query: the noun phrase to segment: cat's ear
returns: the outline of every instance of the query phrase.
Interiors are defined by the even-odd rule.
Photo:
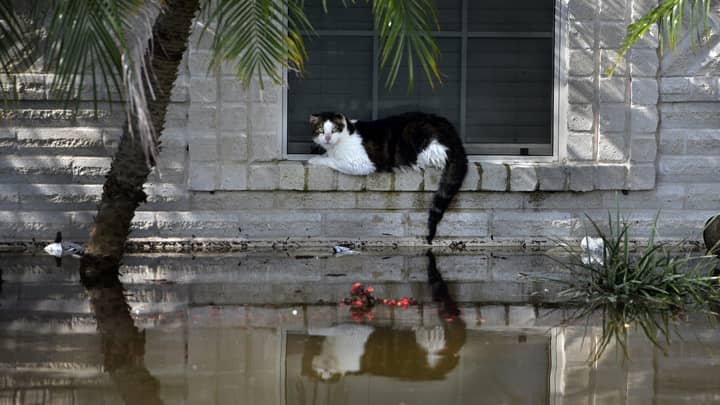
[[[320,116],[315,114],[311,114],[309,117],[309,122],[311,125],[315,125],[319,124],[321,120]]]

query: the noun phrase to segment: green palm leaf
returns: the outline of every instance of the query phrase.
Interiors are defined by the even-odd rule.
[[[388,75],[385,83],[388,88],[394,84],[400,69],[405,60],[408,70],[409,88],[413,86],[414,76],[413,62],[416,57],[430,85],[434,87],[435,82],[441,82],[437,61],[440,51],[431,35],[431,31],[438,28],[438,21],[433,0],[373,0],[373,8],[376,28],[379,34],[381,67],[389,66]]]
[[[146,66],[145,54],[152,34],[152,25],[159,11],[162,0],[143,1],[139,0],[94,0],[88,1],[66,0],[53,0],[50,7],[46,46],[41,49],[46,71],[53,73],[54,78],[49,90],[66,103],[74,101],[77,108],[81,99],[79,92],[86,88],[90,89],[96,112],[99,93],[104,95],[111,102],[114,94],[121,94],[125,100],[130,131],[141,140],[150,163],[156,155],[155,136],[149,117],[147,99],[146,90],[151,91],[150,74]]]
[[[17,3],[10,0],[0,0],[0,73],[7,75],[27,71],[36,58],[35,45],[39,40],[39,31],[33,23],[33,17],[38,13],[38,9],[26,4],[22,11],[16,8]],[[17,98],[14,86],[11,79],[3,81],[4,77],[0,76],[0,93],[6,102],[8,97]],[[23,17],[20,13],[29,15]]]
[[[659,37],[661,50],[665,40],[670,49],[675,49],[679,40],[681,40],[685,29],[685,24],[689,23],[689,29],[694,42],[701,42],[708,30],[708,20],[710,13],[710,6],[711,0],[665,0],[628,26],[626,36],[622,47],[619,52],[618,61],[625,56],[628,50],[650,31],[653,26],[657,24],[661,33]],[[612,74],[617,64],[617,62],[607,71]],[[686,15],[689,10],[690,16]]]
[[[253,77],[259,77],[261,85],[264,77],[268,77],[271,81],[278,84],[283,82],[283,73],[279,68],[302,71],[306,55],[306,51],[301,35],[302,30],[313,30],[303,11],[301,2],[294,0],[248,0],[244,1],[230,0],[206,0],[206,27],[214,27],[213,52],[210,65],[210,70],[217,70],[223,62],[233,64],[238,77],[247,87]]]

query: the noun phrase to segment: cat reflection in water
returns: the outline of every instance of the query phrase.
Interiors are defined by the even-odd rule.
[[[333,327],[310,329],[305,345],[302,361],[302,374],[325,381],[338,381],[343,375],[358,375],[365,374],[392,377],[408,380],[431,380],[442,379],[457,366],[459,359],[458,354],[465,342],[465,325],[456,304],[449,295],[447,287],[436,267],[436,262],[433,253],[428,251],[428,279],[433,299],[438,305],[437,317],[431,326],[421,326],[410,329],[399,329],[386,326],[372,326],[360,324],[342,324]]]

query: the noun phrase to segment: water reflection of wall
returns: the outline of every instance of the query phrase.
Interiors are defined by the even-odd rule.
[[[319,288],[282,307],[267,306],[266,291],[287,291],[286,298],[292,297],[293,289],[279,287],[293,282],[287,275],[298,274],[296,281],[303,289],[317,283],[346,294],[348,281],[322,277],[330,268],[326,259],[319,272],[291,267],[293,262],[284,258],[283,265],[290,270],[282,280],[266,271],[276,268],[274,264],[261,264],[260,258],[248,257],[241,259],[256,264],[244,274],[237,257],[192,260],[188,257],[142,259],[130,256],[124,277],[128,284],[129,300],[137,325],[146,329],[145,363],[151,374],[161,382],[161,397],[168,403],[226,404],[281,404],[289,392],[284,391],[285,353],[292,355],[287,333],[353,322],[345,306],[297,302],[323,290]],[[552,404],[587,403],[644,403],[653,401],[673,403],[713,402],[720,396],[720,337],[715,330],[700,325],[686,330],[686,342],[678,342],[670,348],[667,358],[634,334],[630,339],[631,351],[641,356],[626,364],[617,359],[613,348],[593,367],[585,365],[593,338],[584,338],[584,327],[550,329],[562,319],[563,314],[519,303],[534,286],[518,282],[511,267],[486,266],[480,259],[476,281],[471,283],[470,256],[453,261],[440,257],[440,267],[453,293],[474,301],[492,287],[509,295],[493,304],[460,302],[461,316],[468,329],[459,364],[448,375],[448,387],[471,389],[474,383],[492,375],[483,365],[515,361],[514,366],[498,371],[498,381],[522,382],[519,364],[534,363],[536,337],[548,332],[549,373],[544,373]],[[70,260],[58,272],[52,260],[25,257],[18,259],[2,256],[4,286],[0,298],[0,404],[31,403],[73,404],[120,403],[109,378],[103,373],[100,341],[91,312]],[[419,294],[422,274],[403,264],[416,258],[378,258],[374,263],[389,271],[379,277],[379,284],[390,294]],[[432,303],[404,310],[378,307],[374,325],[402,330],[437,323],[437,307]],[[511,340],[495,343],[511,346],[512,350],[483,351],[478,344],[506,334]],[[362,281],[373,281],[372,267],[352,260],[347,267],[356,266]],[[387,377],[366,375],[358,377],[383,386]],[[213,296],[230,303],[225,306],[209,306]],[[515,264],[519,270],[521,259],[511,257],[497,262]],[[248,292],[246,297],[232,297],[238,291]],[[490,297],[503,297],[496,290]]]

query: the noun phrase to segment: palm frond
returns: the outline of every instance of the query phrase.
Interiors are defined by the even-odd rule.
[[[11,75],[15,73],[23,72],[29,69],[36,57],[35,50],[39,35],[37,28],[31,16],[23,16],[23,11],[35,15],[38,9],[26,5],[22,10],[18,10],[17,3],[10,0],[0,0],[0,73],[6,75],[6,79],[0,75],[0,94],[5,101],[9,98],[17,98],[16,90]]]
[[[373,9],[376,28],[379,34],[381,67],[388,67],[388,73],[385,84],[388,88],[394,84],[402,65],[406,64],[408,70],[409,88],[413,86],[414,76],[414,57],[417,59],[431,87],[441,80],[437,64],[439,50],[435,41],[431,35],[431,31],[438,28],[438,22],[434,0],[373,0]]]
[[[81,98],[78,93],[88,86],[91,90],[96,112],[99,93],[104,93],[112,103],[113,93],[122,94],[125,100],[130,130],[143,144],[149,162],[153,161],[156,153],[154,131],[149,118],[146,90],[152,88],[148,84],[151,77],[146,65],[145,53],[152,35],[152,25],[160,10],[161,0],[142,1],[134,0],[97,0],[90,2],[81,2],[73,0],[54,0],[47,29],[47,44],[43,51],[46,69],[55,75],[49,90],[66,103],[75,101],[77,106]]]
[[[301,0],[248,0],[244,1],[228,0],[206,0],[206,30],[214,29],[213,50],[210,66],[210,70],[216,70],[224,63],[230,63],[234,66],[237,77],[247,86],[255,76],[259,78],[261,85],[265,77],[277,84],[283,83],[283,74],[281,68],[302,71],[307,54],[300,32],[313,29],[304,13]]]
[[[712,0],[665,0],[628,26],[626,35],[616,63],[608,69],[608,74],[612,74],[619,61],[627,54],[628,50],[645,36],[656,24],[659,28],[660,50],[665,42],[670,49],[675,49],[682,38],[685,31],[685,25],[689,23],[688,30],[693,39],[693,43],[702,41],[709,28],[708,20],[710,13],[710,5]]]

